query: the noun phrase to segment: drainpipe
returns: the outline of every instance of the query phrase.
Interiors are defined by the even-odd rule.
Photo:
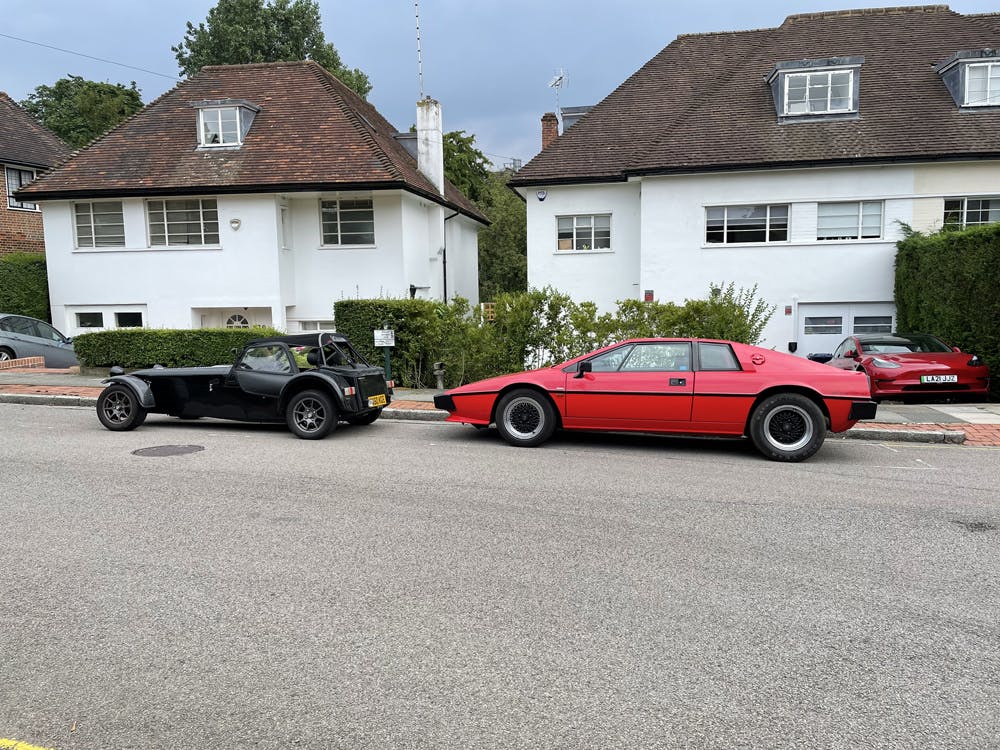
[[[458,211],[444,218],[443,222],[444,226],[443,238],[442,257],[443,285],[443,300],[446,305],[448,301],[448,296],[447,291],[448,287],[447,282],[447,221],[460,215]]]

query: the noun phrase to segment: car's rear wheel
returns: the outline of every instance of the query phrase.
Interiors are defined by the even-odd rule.
[[[286,419],[289,429],[298,437],[304,439],[321,439],[333,431],[336,427],[338,417],[336,409],[330,397],[321,391],[313,390],[307,390],[293,396],[289,402],[286,411]]]
[[[348,417],[347,422],[352,425],[357,425],[361,426],[373,424],[378,419],[382,412],[382,408],[359,415]]]
[[[99,396],[96,408],[99,419],[106,428],[113,431],[126,431],[134,429],[144,423],[148,413],[146,409],[142,407],[137,396],[129,387],[118,384],[114,384],[107,387]]]
[[[758,451],[771,460],[789,462],[802,461],[816,453],[824,442],[826,434],[825,418],[818,405],[806,396],[793,393],[784,393],[770,396],[758,405],[751,416],[749,432],[752,440]]]
[[[499,402],[496,413],[496,423],[499,433],[509,444],[519,447],[533,447],[541,444],[550,438],[556,428],[556,417],[554,408],[547,398],[532,390],[520,389],[506,394]]]
[[[15,358],[15,353],[10,349],[6,347],[0,347],[0,361],[6,361],[11,360]]]

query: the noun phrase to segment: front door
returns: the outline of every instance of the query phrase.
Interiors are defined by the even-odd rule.
[[[682,429],[690,423],[693,399],[695,373],[691,369],[691,342],[648,342],[621,346],[590,359],[592,372],[567,373],[564,423],[567,427],[648,430]]]
[[[275,408],[282,390],[296,371],[289,352],[285,346],[270,344],[248,348],[234,368],[232,375],[242,394],[242,400],[246,407],[249,419],[272,419],[276,413]]]

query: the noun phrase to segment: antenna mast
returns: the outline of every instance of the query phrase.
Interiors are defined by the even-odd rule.
[[[556,111],[561,115],[559,94],[561,89],[566,83],[567,76],[563,68],[560,68],[547,85],[551,88],[554,88],[556,93]]]
[[[418,78],[419,98],[421,101],[424,97],[422,69],[422,59],[419,14],[419,0],[414,0],[416,28],[417,57],[418,67]]]

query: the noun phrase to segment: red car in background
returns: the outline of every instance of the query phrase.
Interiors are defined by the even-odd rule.
[[[972,399],[986,399],[989,391],[989,368],[978,356],[964,352],[929,334],[861,334],[847,337],[829,358],[827,364],[846,370],[861,370],[867,373],[871,380],[872,397],[876,399],[908,399],[932,397],[942,397]],[[816,362],[825,355],[810,355]]]
[[[435,397],[435,406],[450,413],[448,420],[485,428],[492,424],[510,445],[534,447],[549,439],[556,429],[648,432],[685,435],[748,437],[765,457],[779,461],[801,461],[813,455],[822,445],[827,431],[843,432],[860,420],[874,418],[877,406],[870,398],[868,379],[863,373],[841,371],[795,356],[729,341],[690,339],[634,339],[611,345],[552,367],[492,378],[456,388]]]

